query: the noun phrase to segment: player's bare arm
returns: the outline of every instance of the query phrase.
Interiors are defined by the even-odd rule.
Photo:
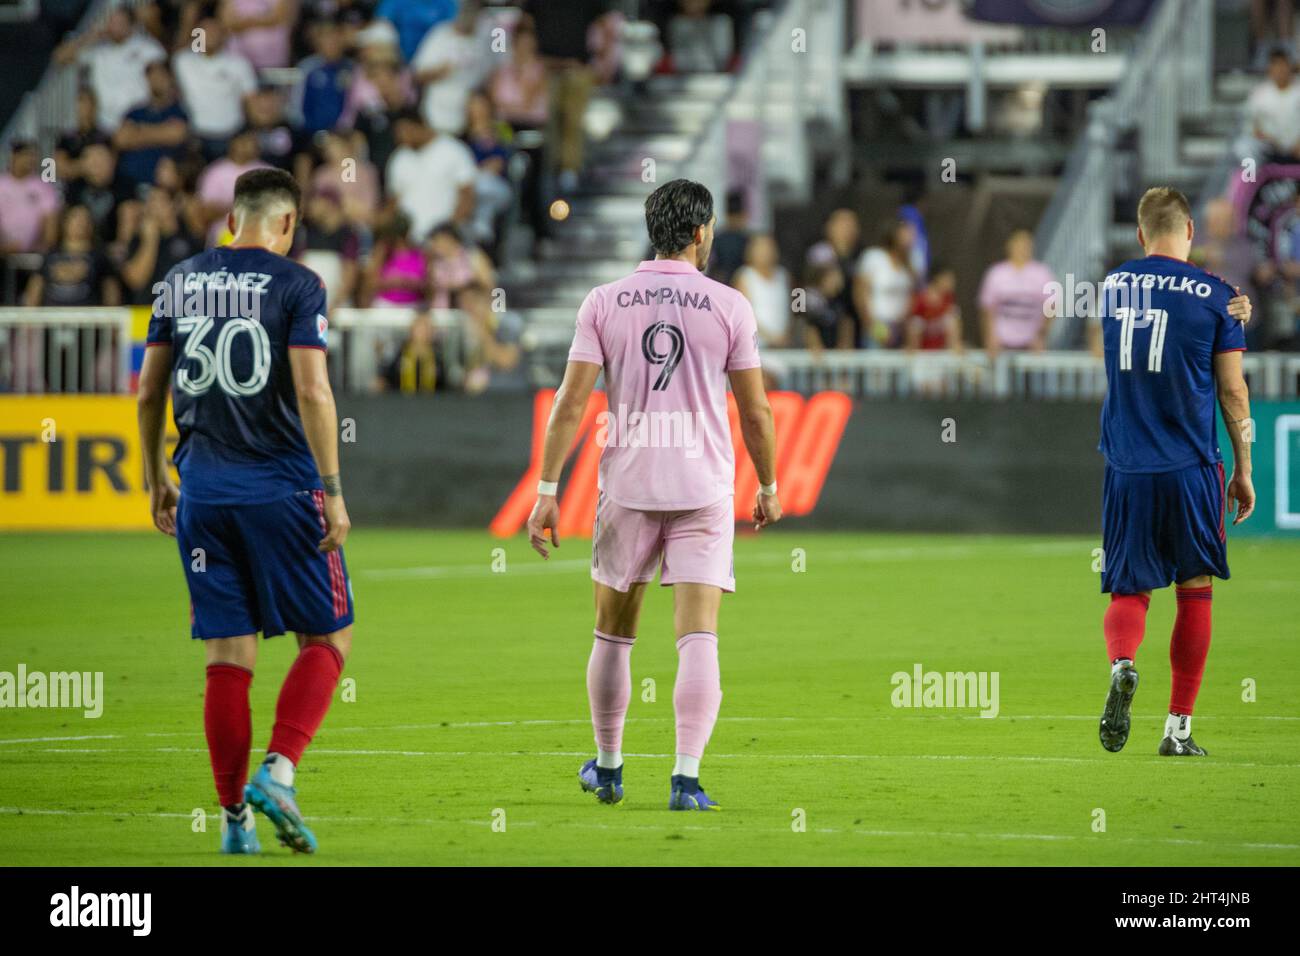
[[[324,351],[312,348],[294,348],[289,353],[292,376],[305,435],[317,465],[325,491],[323,508],[328,532],[318,545],[321,552],[334,551],[342,546],[350,530],[350,522],[344,501],[339,470],[337,414]]]
[[[558,483],[565,459],[574,442],[589,399],[602,367],[590,362],[569,361],[563,381],[554,399],[545,437],[538,498],[527,524],[531,546],[544,558],[549,558],[546,532],[549,528],[551,545],[558,548],[559,509],[556,494]]]
[[[167,399],[172,362],[172,347],[168,345],[155,345],[146,349],[139,378],[137,411],[145,477],[150,496],[150,508],[155,528],[164,533],[175,537],[176,514],[179,492],[167,469],[164,440]]]
[[[1239,524],[1250,516],[1255,506],[1255,494],[1251,474],[1251,445],[1253,424],[1250,417],[1249,390],[1242,371],[1242,353],[1238,351],[1218,352],[1214,357],[1214,370],[1218,398],[1223,418],[1233,449],[1233,471],[1226,489],[1228,511],[1237,511],[1232,524]]]
[[[773,416],[763,383],[761,367],[729,372],[729,381],[738,406],[740,427],[746,448],[755,468],[760,484],[753,513],[756,530],[780,520],[782,511],[776,488],[775,462],[776,452]]]

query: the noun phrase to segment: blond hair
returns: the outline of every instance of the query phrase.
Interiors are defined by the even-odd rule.
[[[1138,225],[1147,241],[1185,229],[1185,224],[1191,217],[1191,210],[1188,200],[1182,192],[1171,187],[1154,187],[1147,190],[1140,199],[1137,211]]]

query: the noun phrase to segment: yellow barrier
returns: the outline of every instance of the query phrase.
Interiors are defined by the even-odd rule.
[[[136,402],[132,396],[0,396],[0,530],[86,529],[147,529],[152,527],[144,484],[136,421]],[[176,440],[168,409],[168,445],[169,453]]]

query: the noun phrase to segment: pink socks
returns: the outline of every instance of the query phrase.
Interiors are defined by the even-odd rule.
[[[619,754],[621,764],[621,745],[626,714],[631,694],[630,654],[635,638],[612,635],[596,630],[587,672],[587,686],[596,744],[602,754]]]
[[[676,754],[698,758],[702,756],[717,718],[722,696],[718,658],[717,635],[710,632],[692,632],[681,637],[676,644],[679,654],[679,665],[674,692],[674,707],[676,718]]]

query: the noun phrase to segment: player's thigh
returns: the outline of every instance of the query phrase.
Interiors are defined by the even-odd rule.
[[[673,585],[674,605],[674,632],[678,639],[686,634],[703,631],[717,634],[718,622],[723,589],[715,585],[686,582]]]
[[[652,580],[662,554],[663,542],[663,513],[643,511],[622,507],[602,493],[599,497],[593,526],[591,576],[595,582],[618,592],[628,592],[635,586]]]
[[[1186,587],[1206,586],[1186,583],[1212,576],[1227,578],[1224,476],[1221,463],[1192,467],[1171,475],[1165,497],[1169,504],[1169,535],[1174,562],[1174,580]]]
[[[634,582],[624,592],[595,580],[594,590],[596,629],[613,636],[636,637],[639,624],[639,618],[647,582]]]
[[[727,593],[735,589],[733,550],[735,527],[735,506],[733,497],[728,496],[711,505],[691,511],[672,513],[665,522],[661,584],[674,586],[685,583],[711,585]]]
[[[1168,586],[1173,577],[1174,562],[1164,531],[1163,506],[1156,483],[1160,476],[1120,473],[1108,467],[1105,473],[1103,489],[1103,519],[1102,590],[1109,593],[1134,594]]]
[[[253,672],[255,668],[257,653],[257,635],[252,633],[232,637],[211,639],[204,641],[206,664],[231,664]]]
[[[298,633],[296,637],[300,649],[305,647],[309,644],[318,643],[330,645],[339,651],[345,661],[349,656],[352,643],[352,626],[349,625],[341,629],[327,634],[316,634]]]
[[[257,587],[265,635],[289,632],[312,635],[332,635],[351,626],[353,618],[351,588],[342,549],[323,554],[317,547],[325,529],[320,493],[304,492],[282,500],[240,509],[241,531],[250,555],[250,573]]]
[[[194,638],[206,640],[239,637],[259,631],[258,601],[256,589],[248,571],[248,562],[239,531],[228,507],[191,501],[182,493],[177,508],[176,538],[191,600],[191,631]]]

